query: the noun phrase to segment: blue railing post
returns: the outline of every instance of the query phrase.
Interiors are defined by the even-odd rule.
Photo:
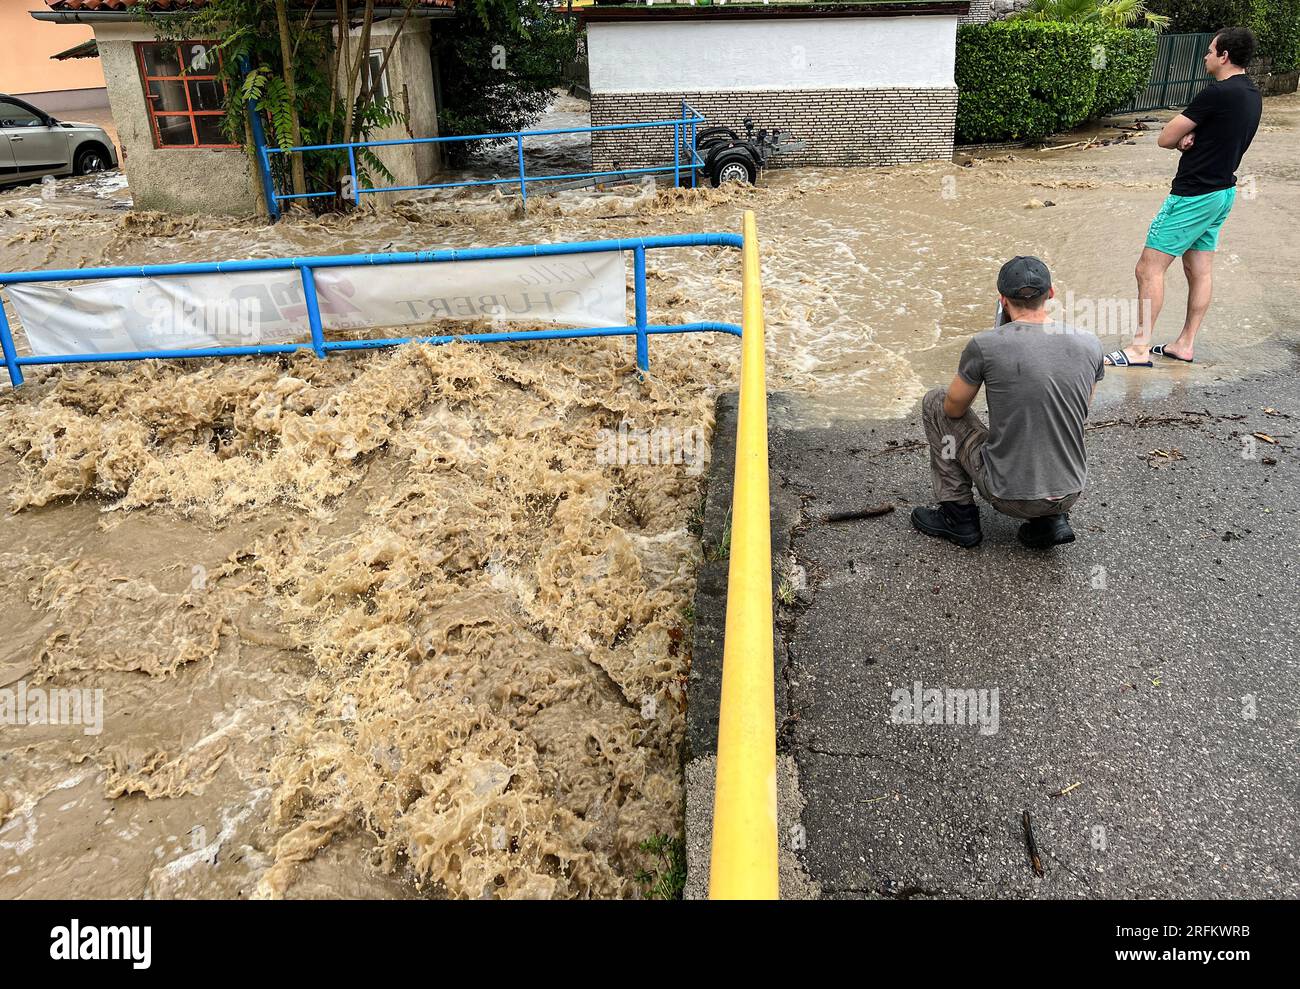
[[[681,122],[674,123],[674,187],[681,186],[680,171],[681,137]]]
[[[646,251],[644,245],[638,245],[634,250],[634,281],[636,332],[637,366],[643,375],[649,371],[647,324]]]
[[[697,153],[696,148],[696,125],[698,114],[690,107],[690,145],[692,166],[691,171],[691,184],[692,188],[696,188],[698,177],[698,166],[696,162]],[[688,109],[688,105],[683,100],[683,107]]]
[[[324,358],[327,354],[325,343],[314,277],[314,269],[305,265],[299,269],[301,276],[312,341],[312,347],[317,357]]]
[[[261,160],[266,192],[266,196],[270,218],[274,221],[280,217],[279,197],[276,192],[271,170],[269,155],[264,147],[259,150],[259,156]]]
[[[3,351],[4,361],[10,377],[12,387],[16,388],[22,385],[24,380],[21,368],[17,362],[17,356],[8,321],[3,308],[3,300],[0,300],[0,347]]]
[[[352,186],[352,196],[354,205],[360,205],[360,192],[357,174],[355,148],[350,146],[348,150],[350,175]]]
[[[269,216],[272,221],[278,219],[280,214],[278,200],[271,171],[264,129],[256,100],[249,100],[246,105],[246,111],[258,160],[261,178]],[[241,58],[240,63],[241,72],[246,76],[249,71],[249,64],[246,58]]]
[[[261,178],[269,216],[272,222],[280,217],[279,198],[276,192],[262,124],[255,101],[250,101],[247,108],[257,156]]]
[[[526,209],[527,201],[527,193],[522,139],[523,139],[522,133],[515,133],[517,145],[517,158],[519,170],[519,180],[521,196],[524,208]]]

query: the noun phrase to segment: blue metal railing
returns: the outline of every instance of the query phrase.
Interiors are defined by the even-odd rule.
[[[364,194],[507,185],[517,185],[526,208],[529,183],[620,177],[673,172],[675,186],[683,184],[683,172],[687,172],[692,188],[697,185],[698,169],[704,163],[695,146],[697,124],[705,122],[705,117],[683,100],[680,118],[639,123],[422,138],[365,141],[280,148],[267,145],[259,127],[254,128],[254,138],[268,199],[268,208],[273,219],[280,215],[280,202],[333,197],[336,191],[281,194],[274,191],[271,155],[346,150],[348,156],[351,194],[354,203],[359,204]],[[360,149],[427,144],[439,144],[482,140],[515,140],[518,177],[394,186],[361,187],[357,171],[357,154]],[[595,133],[657,128],[673,127],[674,133],[674,156],[671,164],[626,169],[539,175],[526,175],[523,143],[525,138],[584,133]]]
[[[742,249],[743,236],[729,233],[698,233],[628,239],[483,248],[194,263],[0,273],[0,289],[12,284],[285,270],[299,270],[311,340],[294,343],[60,355],[18,355],[0,296],[0,344],[12,386],[23,384],[22,368],[28,366],[150,359],[180,359],[292,353],[299,350],[311,350],[321,359],[331,352],[381,348],[413,342],[429,343],[514,341],[619,336],[635,336],[638,369],[643,373],[649,370],[648,342],[650,335],[716,331],[741,337],[741,327],[733,323],[704,321],[681,324],[654,324],[649,322],[646,289],[646,251],[669,248],[717,246]],[[635,322],[621,326],[512,331],[449,335],[337,340],[326,339],[317,300],[314,270],[318,268],[577,255],[609,251],[632,252],[634,262]]]

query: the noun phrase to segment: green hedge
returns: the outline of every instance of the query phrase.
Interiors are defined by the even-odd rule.
[[[1259,39],[1259,55],[1271,58],[1273,71],[1289,71],[1300,67],[1300,0],[1257,0],[1257,13],[1252,27]]]
[[[1169,16],[1171,21],[1165,31],[1172,34],[1213,32],[1225,27],[1246,25],[1256,29],[1256,10],[1259,0],[1148,0],[1147,6],[1152,12]]]
[[[1152,30],[1104,29],[1102,42],[1105,53],[1105,63],[1099,74],[1097,95],[1089,117],[1107,116],[1129,103],[1148,83],[1157,51],[1157,34]]]
[[[958,142],[968,143],[1040,138],[1075,126],[1089,118],[1114,111],[1128,101],[1148,80],[1156,48],[1155,33],[1144,30],[1109,29],[1087,24],[1011,20],[959,27],[955,71],[959,95],[956,134]]]

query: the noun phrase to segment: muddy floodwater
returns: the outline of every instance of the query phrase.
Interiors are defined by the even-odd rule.
[[[652,338],[650,378],[638,381],[629,340],[401,349],[370,353],[31,369],[27,386],[0,394],[0,608],[0,699],[23,697],[27,718],[0,724],[0,897],[153,897],[636,897],[659,864],[641,842],[680,830],[682,744],[702,479],[715,394],[736,384],[738,345],[731,337]],[[125,179],[115,175],[0,191],[0,270],[442,248],[738,229],[744,208],[758,213],[771,387],[807,395],[812,416],[905,416],[925,389],[949,381],[963,341],[991,323],[996,268],[1011,254],[1037,253],[1053,268],[1063,315],[1119,346],[1132,330],[1133,265],[1176,163],[1147,130],[1118,143],[978,155],[890,169],[768,171],[760,188],[679,190],[632,187],[531,196],[526,215],[512,197],[444,194],[346,218],[289,218],[278,224],[131,212]],[[1296,335],[1293,303],[1300,266],[1300,99],[1270,98],[1217,259],[1215,297],[1193,365],[1107,375],[1099,401],[1130,392],[1195,394],[1276,361]],[[648,283],[651,321],[739,320],[739,254],[727,249],[653,252]],[[609,437],[621,427],[687,437],[688,455],[669,463],[609,462]],[[1175,269],[1156,340],[1177,334],[1186,286]],[[557,172],[583,156],[580,143],[567,138],[535,152]],[[70,700],[76,690],[77,723],[42,724],[37,700]],[[548,124],[580,122],[581,103],[560,101]]]

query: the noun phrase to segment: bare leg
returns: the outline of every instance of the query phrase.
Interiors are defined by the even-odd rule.
[[[1133,342],[1124,350],[1130,361],[1143,362],[1151,360],[1150,351],[1153,328],[1163,306],[1165,274],[1175,257],[1145,246],[1135,269],[1138,288],[1138,325]]]
[[[1191,359],[1194,355],[1194,341],[1210,304],[1212,295],[1212,268],[1214,255],[1213,251],[1190,250],[1183,255],[1183,266],[1188,282],[1188,298],[1185,322],[1177,340],[1165,347],[1166,351],[1185,359]]]

